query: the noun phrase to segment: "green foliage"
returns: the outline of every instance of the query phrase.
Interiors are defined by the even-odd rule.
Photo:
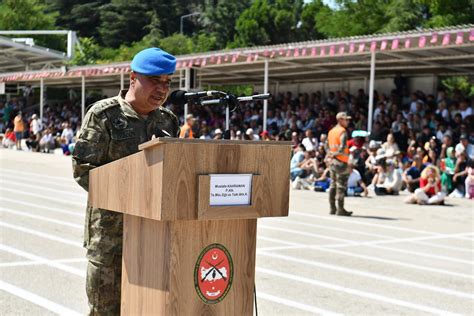
[[[253,85],[233,85],[219,86],[215,85],[217,86],[211,86],[210,89],[213,90],[221,91],[225,91],[236,96],[245,96],[252,95],[254,87]]]
[[[28,30],[51,29],[55,29],[55,20],[58,14],[55,12],[45,14],[46,6],[42,1],[36,0],[2,0],[0,3],[0,29],[5,30]]]
[[[168,37],[161,39],[159,43],[161,48],[166,51],[172,54],[178,55],[187,54],[193,52],[193,44],[192,39],[184,35],[176,33]]]
[[[466,76],[455,76],[451,77],[448,77],[444,79],[440,80],[443,86],[450,94],[455,90],[459,90],[465,95],[474,96],[474,80],[473,80]]]
[[[474,23],[474,1],[470,0],[416,0],[416,2],[424,6],[425,11],[428,18],[423,22],[423,26],[428,27],[441,27],[471,23]]]
[[[74,58],[68,63],[71,65],[82,65],[95,64],[99,60],[100,56],[100,48],[93,38],[79,38],[79,44],[76,45],[75,50]]]

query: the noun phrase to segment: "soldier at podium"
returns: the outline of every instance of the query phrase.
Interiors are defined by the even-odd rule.
[[[170,111],[162,106],[166,100],[169,92],[171,75],[175,72],[176,64],[175,57],[158,48],[148,48],[136,54],[131,63],[130,84],[129,89],[120,91],[118,96],[102,100],[91,105],[85,116],[72,157],[74,179],[88,192],[89,170],[137,152],[139,144],[150,140],[153,135],[157,137],[177,137],[179,133],[179,124],[176,116]],[[86,212],[84,243],[87,253],[88,263],[86,285],[86,290],[89,301],[90,315],[120,315],[121,281],[121,268],[123,224],[122,214],[88,206]]]

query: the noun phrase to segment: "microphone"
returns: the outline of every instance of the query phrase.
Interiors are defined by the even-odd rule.
[[[225,95],[223,92],[210,90],[210,91],[188,92],[184,90],[175,90],[170,94],[169,99],[170,102],[176,105],[183,105],[188,102],[188,101],[193,99],[200,98]]]

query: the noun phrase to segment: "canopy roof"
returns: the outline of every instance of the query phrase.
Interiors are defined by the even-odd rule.
[[[333,39],[217,51],[188,55],[178,56],[177,69],[196,68],[198,80],[201,84],[221,85],[263,83],[264,63],[269,60],[269,82],[307,82],[362,78],[369,77],[371,53],[376,53],[376,77],[392,76],[399,72],[406,76],[474,74],[474,24],[453,27]],[[130,62],[103,64],[57,69],[10,73],[0,72],[0,81],[11,82],[19,82],[33,84],[43,78],[46,84],[71,87],[81,85],[82,75],[86,78],[87,85],[117,87],[119,83],[119,75],[130,71]],[[177,71],[175,77],[179,77],[181,72]]]
[[[31,45],[19,42],[17,42],[10,38],[0,36],[0,75],[6,73],[15,71],[38,70],[52,68],[57,68],[63,66],[65,62],[69,60],[65,53],[46,48],[36,45]]]

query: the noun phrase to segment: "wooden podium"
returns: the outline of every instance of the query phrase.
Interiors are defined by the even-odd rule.
[[[92,206],[124,213],[121,315],[252,315],[255,269],[257,218],[287,216],[289,204],[289,170],[291,147],[289,142],[239,141],[219,140],[188,140],[172,138],[158,138],[141,145],[139,152],[90,171],[89,202]],[[251,186],[250,205],[210,206],[211,178],[213,174],[251,174]]]

